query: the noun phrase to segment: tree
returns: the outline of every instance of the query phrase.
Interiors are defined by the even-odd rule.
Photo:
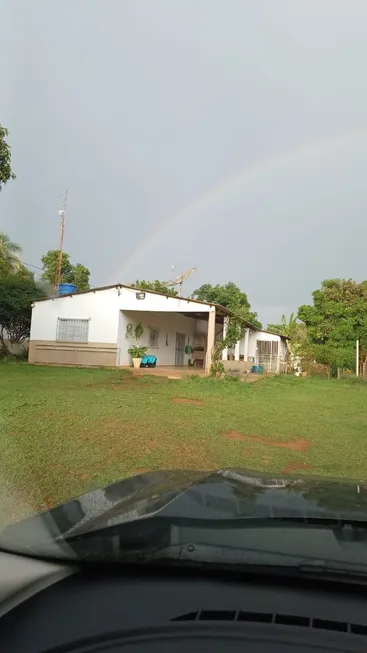
[[[22,249],[20,245],[11,240],[9,236],[3,232],[0,232],[0,273],[4,274],[5,272],[10,271],[16,271],[22,265],[19,258],[22,252]]]
[[[347,367],[353,369],[354,365],[356,340],[360,339],[360,350],[362,358],[367,359],[367,280],[358,283],[350,279],[330,279],[322,282],[321,288],[313,292],[313,305],[303,305],[299,307],[298,316],[306,325],[309,339],[314,348],[316,361],[330,365],[334,373],[337,367]]]
[[[297,316],[292,312],[288,321],[283,313],[280,324],[268,324],[267,329],[271,332],[287,337],[287,351],[290,365],[299,357],[301,348],[307,340],[307,330],[305,325],[297,320]]]
[[[43,291],[37,284],[32,276],[26,278],[21,274],[19,275],[15,273],[4,277],[0,281],[0,342],[2,347],[6,352],[5,335],[11,344],[21,344],[30,336],[31,314],[31,306],[33,301],[38,298],[43,296]]]
[[[19,277],[17,278],[29,279],[33,279],[33,275],[20,260],[19,257],[23,249],[18,244],[11,240],[7,234],[0,232],[0,280],[10,275],[15,274]]]
[[[70,280],[69,283],[74,283],[77,287],[79,291],[89,290],[90,286],[89,284],[90,272],[84,265],[78,263],[74,265],[73,264],[71,273],[69,276]]]
[[[156,292],[161,293],[172,296],[177,296],[178,294],[177,290],[173,287],[168,287],[162,282],[158,280],[152,281],[151,282],[143,280],[135,280],[137,281],[130,286],[149,291],[150,290]]]
[[[85,266],[79,263],[73,265],[70,260],[70,255],[64,252],[62,253],[61,276],[61,283],[68,283],[75,284],[80,292],[90,288],[89,284],[90,272]],[[54,286],[55,284],[58,265],[58,258],[59,254],[58,250],[50,250],[41,258],[43,269],[42,279],[48,282]]]
[[[234,282],[229,282],[225,285],[217,285],[205,284],[193,292],[192,297],[200,301],[219,304],[223,306],[232,312],[237,316],[259,328],[263,327],[258,319],[257,313],[251,312],[247,294],[241,291],[239,287]]]
[[[4,127],[0,125],[0,191],[5,184],[11,179],[15,179],[16,177],[12,170],[11,165],[11,149],[6,139],[9,134],[8,130]]]
[[[351,346],[346,346],[336,345],[332,343],[328,343],[326,344],[313,344],[313,351],[315,362],[326,365],[330,368],[332,374],[335,376],[338,368],[345,369],[355,369],[355,362],[356,358],[355,347]]]
[[[42,279],[49,282],[50,284],[55,285],[56,278],[58,266],[58,258],[59,254],[58,250],[49,250],[46,254],[41,257],[41,259],[43,270]],[[67,284],[69,278],[72,271],[72,265],[70,261],[70,255],[64,252],[62,253],[61,276],[61,282],[66,282]]]
[[[297,317],[292,312],[287,323],[286,315],[283,314],[281,320],[281,324],[268,324],[267,329],[271,332],[277,333],[290,338],[295,336],[299,322],[297,322]]]

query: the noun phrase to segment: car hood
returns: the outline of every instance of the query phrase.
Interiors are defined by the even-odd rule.
[[[254,472],[244,469],[224,469],[211,472],[183,470],[150,472],[125,479],[87,493],[50,510],[7,527],[0,534],[0,547],[21,552],[40,551],[50,551],[51,544],[55,549],[65,540],[110,527],[156,516],[185,519],[218,521],[244,519],[282,519],[309,520],[317,519],[367,521],[367,483],[308,477],[285,477]]]
[[[262,474],[245,469],[223,469],[212,472],[203,472],[184,470],[150,472],[125,479],[82,495],[57,507],[9,526],[0,533],[0,548],[26,554],[70,559],[75,553],[68,543],[82,538],[87,534],[99,533],[110,528],[140,522],[158,517],[177,520],[211,524],[227,523],[231,520],[251,520],[257,524],[263,520],[286,519],[300,522],[334,520],[337,525],[344,521],[367,522],[367,483],[308,477],[288,477]]]

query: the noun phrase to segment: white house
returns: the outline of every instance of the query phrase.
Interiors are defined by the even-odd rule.
[[[132,362],[128,349],[134,342],[130,336],[126,337],[128,324],[144,323],[144,332],[139,344],[148,347],[148,354],[156,355],[159,365],[186,366],[195,359],[197,366],[209,370],[211,363],[211,354],[215,339],[222,337],[224,318],[230,314],[224,307],[189,299],[140,290],[120,284],[87,291],[37,300],[33,305],[29,349],[29,362],[95,366],[128,366]]]
[[[144,331],[139,344],[148,348],[147,353],[157,356],[157,366],[188,366],[190,361],[209,372],[212,359],[212,351],[215,341],[222,338],[230,312],[224,307],[187,298],[175,297],[154,292],[141,290],[120,284],[38,300],[33,304],[28,361],[32,363],[96,366],[129,366],[132,360],[128,350],[134,342],[127,332],[127,325],[143,323]],[[261,364],[265,353],[257,343],[265,341],[272,355],[276,355],[274,342],[280,342],[280,336],[272,336],[249,325],[242,340],[235,347],[233,356],[237,361],[254,359],[254,363]],[[223,358],[230,357],[232,352],[224,351]]]

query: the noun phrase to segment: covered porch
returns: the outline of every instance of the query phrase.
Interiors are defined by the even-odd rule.
[[[160,311],[120,310],[117,349],[118,367],[131,367],[131,357],[128,351],[130,346],[136,344],[131,336],[127,334],[127,326],[131,324],[134,328],[141,322],[145,328],[138,345],[147,348],[147,354],[157,357],[157,368],[142,368],[134,371],[134,374],[147,373],[162,375],[164,368],[164,376],[175,375],[179,370],[179,377],[188,374],[198,374],[202,375],[209,372],[212,361],[212,353],[215,342],[223,337],[224,321],[227,314],[223,308],[208,304],[207,310],[201,310],[202,305],[190,300],[187,305],[183,304],[182,311]]]

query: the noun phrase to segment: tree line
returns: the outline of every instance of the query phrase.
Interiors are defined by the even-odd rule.
[[[321,282],[321,287],[312,293],[313,303],[309,305],[301,305],[298,310],[297,315],[292,314],[287,321],[284,315],[280,324],[267,326],[269,329],[290,337],[289,348],[294,358],[300,357],[302,369],[312,371],[315,364],[322,365],[329,371],[331,375],[336,376],[339,368],[353,373],[356,369],[356,341],[359,340],[359,371],[363,376],[367,376],[367,281],[357,282],[351,279],[328,279]]]

